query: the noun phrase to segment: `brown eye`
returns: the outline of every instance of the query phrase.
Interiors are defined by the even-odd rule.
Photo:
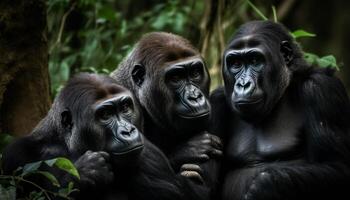
[[[174,83],[176,83],[180,81],[181,79],[179,75],[173,75],[170,77],[170,81]]]
[[[107,120],[111,118],[113,114],[113,112],[112,111],[108,109],[105,109],[99,112],[101,113],[99,115],[101,120]]]
[[[239,68],[242,66],[242,62],[238,60],[234,60],[232,63],[232,67]]]
[[[190,76],[193,78],[197,78],[195,79],[200,78],[201,74],[201,70],[199,69],[195,69],[191,71]]]
[[[254,57],[255,58],[252,58],[251,62],[253,65],[257,64],[258,60]]]
[[[129,113],[131,111],[132,107],[133,106],[129,103],[131,102],[124,102],[121,106],[120,111],[123,113]]]

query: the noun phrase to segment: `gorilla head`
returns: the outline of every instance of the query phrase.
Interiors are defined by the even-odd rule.
[[[182,37],[167,33],[156,32],[148,34],[141,39],[130,54],[112,75],[118,81],[132,91],[146,112],[151,118],[156,125],[172,132],[171,130],[185,132],[201,129],[209,118],[211,108],[208,101],[210,78],[204,62],[195,48],[186,40]]]
[[[80,155],[88,150],[95,151],[107,151],[112,157],[119,158],[111,160],[118,160],[127,154],[130,158],[131,153],[138,154],[143,146],[143,140],[141,134],[138,130],[141,128],[142,122],[141,114],[134,103],[133,98],[129,91],[119,85],[110,77],[90,74],[81,74],[70,80],[55,101],[51,113],[57,113],[61,115],[58,116],[60,129],[65,135],[65,139],[69,152]]]
[[[228,103],[232,108],[235,111],[245,118],[252,119],[261,118],[269,113],[284,93],[290,82],[293,71],[297,71],[296,66],[304,66],[301,51],[287,31],[283,26],[269,21],[254,21],[245,24],[239,28],[237,32],[229,44],[224,54],[222,71],[225,84],[225,91]]]

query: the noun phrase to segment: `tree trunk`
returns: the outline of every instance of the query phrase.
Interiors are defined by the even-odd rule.
[[[0,3],[0,133],[5,133],[17,136],[21,136],[29,133],[34,127],[46,114],[50,106],[50,94],[48,68],[48,48],[47,33],[46,10],[46,0],[1,0]]]

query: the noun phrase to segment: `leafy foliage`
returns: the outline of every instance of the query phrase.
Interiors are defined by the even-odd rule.
[[[114,70],[121,61],[130,51],[132,47],[131,45],[145,33],[152,31],[168,31],[184,35],[185,31],[184,28],[190,20],[190,6],[183,4],[177,0],[171,0],[164,3],[159,3],[148,9],[140,9],[134,12],[135,2],[103,0],[99,1],[95,0],[83,0],[76,3],[66,0],[48,0],[48,27],[50,39],[50,52],[49,69],[51,77],[51,84],[52,92],[54,96],[73,73],[84,71],[98,73],[109,73]],[[146,6],[147,2],[138,2]]]
[[[5,147],[11,142],[12,142],[14,138],[12,138],[14,137],[8,134],[2,133],[0,135],[0,152],[2,152]]]
[[[306,60],[309,64],[314,65],[321,67],[331,67],[335,68],[339,71],[339,67],[337,63],[336,59],[333,55],[329,55],[321,57],[313,53],[305,52],[304,51],[304,56]],[[307,37],[316,37],[316,34],[308,32],[304,30],[300,29],[297,30],[290,33],[294,39],[302,38]],[[255,12],[264,20],[268,20],[268,19],[251,1],[247,0],[247,4],[252,7]],[[277,22],[277,18],[275,9],[272,6],[273,17],[274,15],[274,21]]]
[[[63,170],[75,177],[79,179],[79,175],[78,172],[71,161],[62,157],[57,158],[43,161],[39,161],[27,164],[22,167],[20,167],[13,172],[13,175],[8,175],[0,174],[0,199],[9,200],[14,200],[18,198],[17,193],[23,193],[23,186],[24,184],[32,186],[35,189],[25,196],[20,198],[27,199],[34,199],[36,200],[49,199],[56,196],[60,197],[64,199],[72,199],[69,195],[73,192],[78,191],[74,187],[74,183],[70,182],[67,187],[61,186],[58,180],[53,174],[48,171],[44,171],[40,169],[43,165],[45,165],[52,168],[53,167]],[[32,182],[30,178],[33,175],[40,175],[46,178],[51,184],[57,188],[57,191],[50,191],[46,189],[34,182]]]

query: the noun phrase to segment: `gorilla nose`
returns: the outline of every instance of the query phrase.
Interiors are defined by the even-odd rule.
[[[119,127],[117,131],[117,133],[118,137],[119,137],[125,140],[131,140],[137,137],[137,133],[138,134],[135,127]]]
[[[248,95],[252,93],[254,88],[254,82],[250,79],[246,80],[248,79],[239,79],[236,83],[234,87],[234,90],[236,94],[240,96],[244,96]]]
[[[196,90],[194,91],[193,91],[189,94],[188,99],[191,100],[195,101],[196,100],[204,96],[203,95],[203,94],[197,90]]]

